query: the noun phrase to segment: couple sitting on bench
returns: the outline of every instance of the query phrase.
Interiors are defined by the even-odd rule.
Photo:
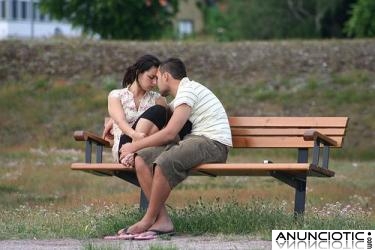
[[[232,145],[231,131],[227,115],[221,102],[209,89],[197,82],[190,80],[187,76],[184,63],[179,58],[171,58],[163,62],[151,55],[146,55],[139,58],[136,63],[127,69],[123,82],[123,88],[111,91],[108,98],[108,109],[111,119],[105,125],[103,137],[108,138],[112,136],[114,141],[112,152],[115,160],[130,168],[135,168],[137,178],[142,189],[147,198],[149,205],[143,218],[135,224],[120,230],[113,236],[106,236],[105,239],[134,239],[138,240],[153,239],[162,234],[173,234],[174,227],[165,207],[165,203],[172,189],[186,178],[192,168],[204,163],[221,163],[226,161],[229,149]],[[171,94],[174,99],[168,106],[164,97]],[[160,94],[150,90],[157,84]]]

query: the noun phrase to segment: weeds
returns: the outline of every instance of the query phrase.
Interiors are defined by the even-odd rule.
[[[239,234],[260,236],[268,240],[271,230],[276,229],[362,229],[374,228],[374,216],[373,212],[374,200],[372,193],[374,187],[373,176],[374,162],[339,162],[331,161],[331,167],[338,175],[333,179],[309,178],[305,219],[300,224],[296,224],[292,213],[293,203],[293,190],[271,178],[233,177],[214,178],[206,177],[190,177],[174,191],[168,201],[170,212],[177,233],[194,235],[207,234]],[[71,150],[33,148],[28,150],[14,151],[0,154],[1,167],[0,171],[1,191],[0,239],[39,238],[77,238],[81,239],[98,238],[116,233],[120,228],[127,227],[140,219],[142,215],[138,209],[139,190],[117,178],[100,177],[78,171],[71,171],[68,165],[84,155],[83,151]],[[252,157],[240,151],[230,156],[230,160],[243,161],[248,158],[261,161],[265,156],[263,151],[257,151]],[[273,155],[272,160],[289,157],[287,152],[282,155]],[[104,156],[111,157],[109,153]]]
[[[258,200],[244,205],[231,200],[225,204],[217,203],[209,204],[200,200],[196,203],[180,209],[173,209],[170,216],[174,222],[176,231],[180,234],[200,235],[205,234],[230,234],[259,236],[266,239],[270,238],[272,230],[277,229],[341,229],[362,230],[374,228],[375,222],[370,219],[368,212],[352,210],[348,213],[348,207],[344,208],[339,204],[329,205],[321,210],[314,209],[304,217],[303,223],[297,223],[293,216],[286,208],[286,203],[278,204]],[[0,216],[0,239],[33,238],[39,239],[54,238],[76,238],[80,239],[97,238],[113,234],[122,228],[132,224],[139,220],[142,215],[136,208],[119,206],[113,204],[102,207],[84,206],[77,210],[66,211],[61,209],[57,210],[53,208],[21,206],[12,210],[5,210]]]
[[[84,244],[83,249],[88,250],[121,250],[121,247],[118,243],[117,245],[111,244],[107,243],[109,244],[103,245],[104,244],[97,245],[91,242]]]

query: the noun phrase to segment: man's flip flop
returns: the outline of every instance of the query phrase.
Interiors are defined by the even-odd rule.
[[[133,239],[136,240],[152,240],[157,238],[160,236],[171,236],[175,235],[175,232],[173,230],[169,231],[162,231],[154,229],[149,229],[149,230],[134,237]]]

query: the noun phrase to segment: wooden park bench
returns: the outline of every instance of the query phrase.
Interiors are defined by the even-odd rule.
[[[204,164],[196,167],[191,171],[191,175],[225,176],[271,176],[287,184],[295,189],[295,197],[294,210],[295,214],[303,214],[305,207],[306,187],[307,177],[333,177],[335,173],[329,169],[329,155],[331,147],[337,148],[342,147],[348,121],[348,117],[229,117],[233,140],[233,148],[244,148],[248,149],[261,148],[291,148],[297,150],[297,158],[295,162],[279,163],[281,162],[247,163],[236,163]],[[139,186],[134,169],[125,168],[123,165],[114,163],[102,163],[102,157],[103,147],[110,147],[110,142],[103,139],[99,136],[87,131],[74,131],[74,140],[86,142],[85,157],[85,163],[73,163],[70,169],[87,171],[98,174],[116,176],[133,184]],[[142,209],[147,208],[147,201],[141,190],[140,205]],[[92,163],[92,144],[96,144],[96,152],[95,163]]]

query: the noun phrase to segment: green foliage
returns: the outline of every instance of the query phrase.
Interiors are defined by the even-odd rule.
[[[114,78],[115,77],[109,76],[104,77],[102,84],[103,88],[103,89],[109,93],[111,90],[121,88],[121,84],[119,84],[119,81]]]
[[[169,0],[166,5],[162,5],[159,1],[151,0],[152,1],[129,0],[78,0],[74,1],[56,0],[42,0],[40,3],[43,11],[50,14],[54,18],[71,22],[74,26],[81,27],[85,33],[92,34],[99,34],[102,39],[137,39],[148,40],[162,37],[172,26],[171,18],[174,16],[178,9],[178,0]]]
[[[215,35],[220,41],[251,39],[272,39],[295,38],[339,37],[343,35],[341,31],[343,24],[348,18],[347,13],[349,6],[354,0],[332,0],[328,1],[324,0],[254,0],[250,1],[244,0],[224,0],[220,3],[224,6],[220,12],[216,6],[203,8],[205,16],[206,33]]]
[[[227,36],[225,33],[224,27],[226,27],[226,23],[228,22],[227,17],[227,16],[223,14],[217,5],[199,5],[203,13],[204,19],[204,32],[207,34],[213,35],[217,37],[220,41],[224,41],[227,40]]]
[[[351,12],[351,16],[350,20],[346,23],[346,31],[349,36],[360,37],[375,37],[375,1],[371,0],[360,0],[355,4],[353,6]]]

